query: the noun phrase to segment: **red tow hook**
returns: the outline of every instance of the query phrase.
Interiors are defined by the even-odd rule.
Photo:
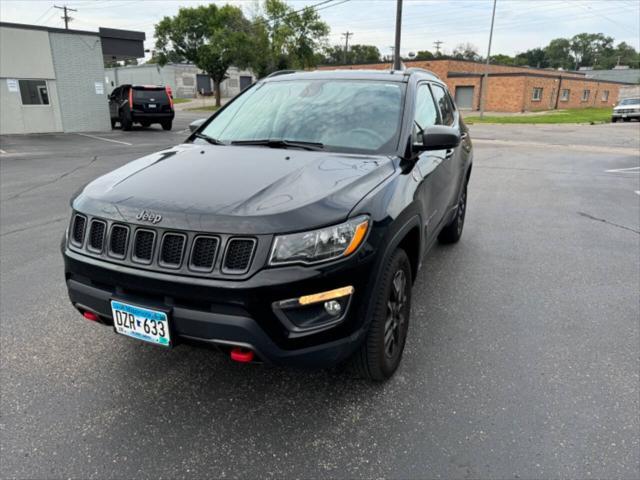
[[[248,363],[254,360],[254,353],[252,350],[239,347],[235,347],[231,349],[230,355],[231,359],[237,362],[244,363]]]
[[[83,314],[84,318],[91,321],[95,321],[97,322],[99,321],[99,317],[95,313],[88,311],[84,311]]]

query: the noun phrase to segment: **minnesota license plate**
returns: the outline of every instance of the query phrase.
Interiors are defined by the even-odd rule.
[[[114,322],[114,328],[117,333],[151,343],[167,347],[171,345],[168,316],[165,312],[127,304],[116,300],[112,300],[111,305]]]

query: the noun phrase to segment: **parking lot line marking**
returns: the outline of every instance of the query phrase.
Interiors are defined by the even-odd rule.
[[[121,144],[129,146],[132,146],[133,144],[126,142],[110,139],[92,135],[80,133],[75,133],[78,135],[86,137],[105,141],[115,143]]]
[[[640,196],[640,190],[636,190],[635,193]]]
[[[628,167],[630,168],[626,168],[614,169],[606,170],[606,172],[619,173],[623,172],[627,172],[640,171],[640,167]]]
[[[2,149],[0,149],[0,154],[6,154],[7,152]]]

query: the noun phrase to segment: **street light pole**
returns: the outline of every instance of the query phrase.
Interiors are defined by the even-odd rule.
[[[493,6],[489,39],[485,69],[481,84],[480,99],[480,118],[483,118],[484,114],[486,94],[488,83],[488,75],[490,59],[491,48],[494,25],[495,14],[496,8],[496,0],[493,0]]]
[[[400,70],[401,68],[400,50],[401,38],[402,9],[402,4],[403,0],[397,0],[396,22],[395,35],[394,55],[393,66],[393,70]]]

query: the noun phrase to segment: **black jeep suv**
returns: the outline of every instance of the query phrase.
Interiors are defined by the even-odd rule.
[[[123,130],[131,130],[133,123],[140,123],[144,128],[158,122],[164,130],[171,130],[174,116],[173,100],[168,87],[149,85],[123,85],[114,89],[109,96],[109,104],[111,123],[113,129],[119,122]]]
[[[456,243],[462,235],[473,150],[467,130],[443,82],[425,70],[411,69],[404,71],[322,71],[278,74],[255,83],[205,122],[181,145],[138,159],[88,184],[73,198],[70,224],[63,242],[66,280],[71,302],[87,319],[113,326],[115,332],[166,347],[188,340],[216,345],[240,362],[261,361],[282,365],[326,367],[349,361],[361,375],[379,381],[391,376],[399,364],[408,331],[412,286],[424,254],[434,242]]]

